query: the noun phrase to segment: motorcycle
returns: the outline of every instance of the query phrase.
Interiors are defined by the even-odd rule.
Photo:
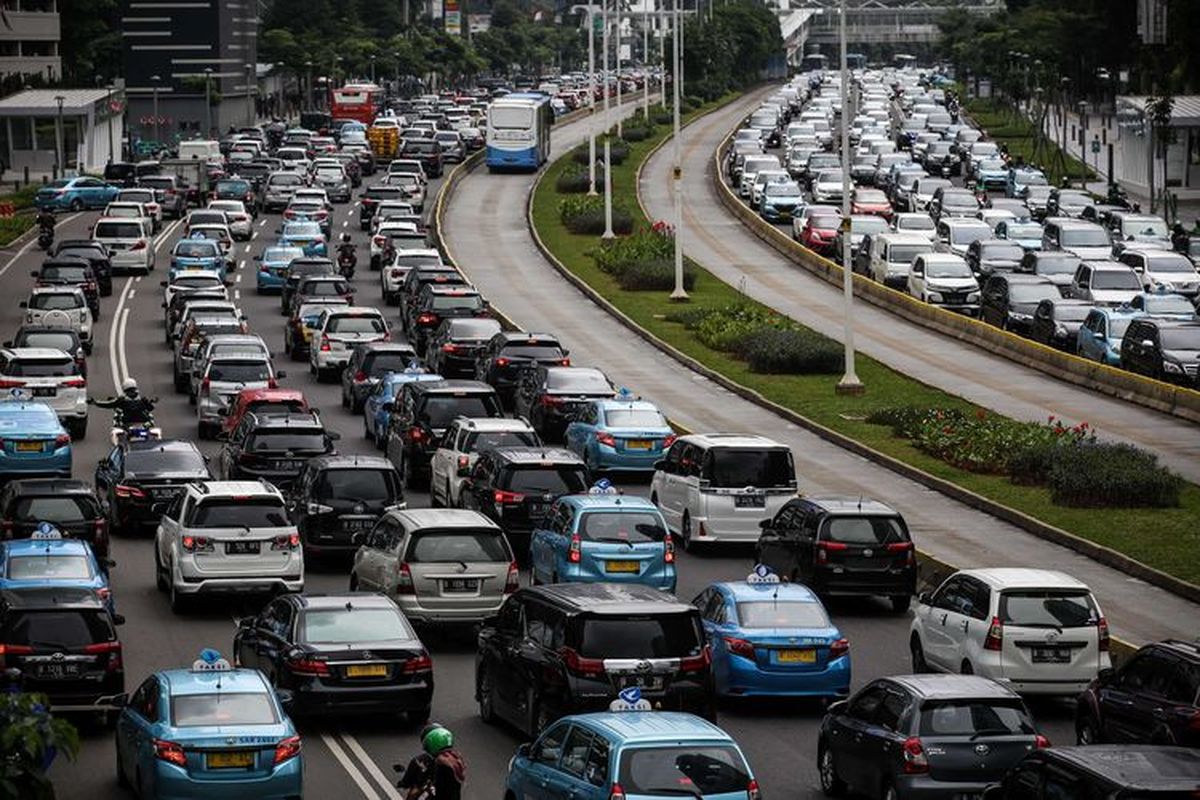
[[[45,251],[50,249],[54,242],[54,228],[44,227],[39,230],[37,241],[39,248]]]
[[[162,431],[151,422],[133,423],[124,427],[115,425],[110,432],[110,440],[113,446],[121,446],[133,442],[155,440],[162,440]]]
[[[940,163],[940,177],[944,179],[950,179],[952,172],[952,163],[949,157],[945,157]]]
[[[338,265],[340,273],[348,279],[353,278],[357,260],[356,252],[351,248],[344,248],[339,250],[338,259]]]

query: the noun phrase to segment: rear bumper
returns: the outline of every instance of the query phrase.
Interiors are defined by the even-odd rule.
[[[70,445],[57,449],[54,453],[41,455],[28,454],[19,456],[0,453],[0,478],[12,476],[28,477],[45,475],[68,478],[72,475],[72,453]]]
[[[304,588],[303,569],[296,574],[274,576],[258,576],[254,575],[222,577],[218,578],[193,576],[181,579],[177,576],[175,582],[175,588],[178,593],[186,595],[213,594],[233,595],[266,594],[281,592],[301,593]]]
[[[420,596],[405,595],[393,598],[408,619],[416,623],[432,624],[437,623],[457,623],[468,624],[480,622],[487,617],[496,614],[507,595],[497,600],[486,598],[476,598],[463,601],[461,605],[448,608],[429,608],[422,605]]]
[[[844,697],[848,696],[851,677],[851,659],[846,655],[832,660],[824,669],[804,672],[787,672],[763,670],[748,659],[737,656],[728,656],[727,661],[729,667],[727,676],[717,676],[717,692],[723,696],[793,696]]]
[[[344,714],[348,712],[393,713],[404,711],[419,711],[430,707],[433,690],[432,672],[430,678],[410,684],[386,686],[333,686],[325,685],[316,680],[296,686],[294,690],[294,706],[296,713],[301,715]]]
[[[761,516],[756,516],[749,509],[744,518],[726,518],[696,517],[692,519],[692,539],[694,543],[713,542],[757,542],[761,531],[759,520],[771,518],[772,514],[767,509],[756,509],[752,511],[761,511]],[[702,529],[705,535],[700,535]]]
[[[896,774],[893,779],[898,796],[908,800],[958,800],[962,798],[981,797],[983,790],[992,782],[960,782],[938,781],[926,775],[908,775]],[[1003,773],[999,773],[994,776],[995,780],[1003,778]]]
[[[605,470],[654,472],[655,464],[664,457],[665,453],[661,451],[618,451],[606,445],[596,445],[593,462],[598,468]]]
[[[1042,679],[1014,679],[999,677],[993,679],[1022,695],[1057,696],[1066,696],[1075,697],[1082,693],[1091,684],[1091,679],[1046,680]]]
[[[224,800],[290,800],[301,797],[303,793],[303,766],[302,755],[285,762],[267,775],[260,777],[245,777],[237,781],[226,777],[220,780],[206,780],[202,777],[189,775],[187,770],[161,760],[154,760],[153,795],[157,800],[202,800],[209,798]]]

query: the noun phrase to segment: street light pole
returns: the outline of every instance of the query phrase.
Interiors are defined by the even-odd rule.
[[[642,0],[643,4],[643,51],[642,56],[643,90],[643,114],[644,122],[649,123],[649,72],[648,68],[649,62],[649,15],[648,11],[651,0]]]
[[[369,54],[370,69],[371,83],[374,84],[376,80],[376,54]]]
[[[253,102],[253,98],[256,88],[254,85],[254,65],[248,63],[245,65],[246,79],[245,86],[246,96],[247,127],[252,127],[254,123]]]
[[[306,60],[305,65],[307,69],[307,77],[305,97],[305,110],[312,110],[314,101],[313,88],[313,81],[312,72],[313,62],[310,60]]]
[[[614,0],[614,11],[616,16],[615,25],[615,38],[614,69],[617,87],[616,103],[617,113],[617,135],[619,139],[622,135],[623,127],[622,115],[619,110],[622,103],[621,56],[622,29],[621,24],[621,6],[622,0]]]
[[[108,118],[107,126],[108,150],[108,163],[112,163],[114,159],[113,141],[112,120],[115,114],[112,102],[113,91],[115,87],[111,83],[105,88],[107,89],[106,102]]]
[[[206,135],[211,137],[213,130],[211,109],[210,88],[211,78],[213,71],[211,67],[206,67],[204,71],[205,77],[205,96],[206,128]]]
[[[615,239],[612,223],[612,188],[611,165],[611,139],[606,137],[604,143],[605,162],[604,179],[604,203],[605,229],[601,238],[607,240]]]
[[[604,134],[607,139],[610,127],[608,83],[609,32],[608,17],[608,0],[601,0],[602,6],[602,22],[603,26],[602,45],[602,64],[601,71],[603,78],[603,87],[602,91],[604,104],[603,105],[604,111],[603,116]]]
[[[55,99],[57,106],[56,137],[56,161],[57,177],[61,177],[65,174],[64,145],[63,115],[62,111],[65,97],[61,95],[55,95]]]
[[[841,129],[842,208],[843,256],[844,344],[844,374],[836,387],[837,394],[859,395],[864,392],[865,388],[856,374],[853,317],[853,277],[851,267],[850,203],[849,124],[850,119],[849,96],[849,76],[847,60],[846,24],[847,8],[846,0],[841,0],[839,21]]]
[[[665,44],[666,32],[662,29],[665,16],[660,16],[657,34],[659,43],[659,57],[660,83],[662,90],[660,97],[660,102],[661,108],[665,111],[667,107],[668,98],[665,89],[666,64],[665,57]]]
[[[595,5],[589,2],[587,7],[588,15],[588,31],[589,83],[588,108],[589,162],[589,185],[588,194],[592,196],[597,195],[595,170],[596,154],[595,95],[597,85],[595,65],[595,28],[594,23]]]
[[[674,0],[673,42],[673,174],[674,224],[674,251],[675,285],[670,297],[672,301],[681,302],[689,300],[684,285],[682,238],[683,234],[682,207],[681,124],[680,118],[681,100],[680,87],[681,70],[683,61],[680,50],[682,40],[681,27],[680,0]]]
[[[160,135],[159,116],[158,95],[161,78],[158,74],[151,77],[152,86],[154,138],[156,147],[160,146],[161,140]]]

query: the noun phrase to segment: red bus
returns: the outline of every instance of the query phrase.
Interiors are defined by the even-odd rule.
[[[353,119],[369,125],[373,122],[383,104],[385,97],[385,90],[377,85],[366,83],[347,84],[332,91],[331,116],[335,119]]]

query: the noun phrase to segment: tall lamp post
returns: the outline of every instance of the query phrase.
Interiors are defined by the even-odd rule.
[[[849,73],[847,61],[846,23],[847,9],[846,0],[841,0],[839,27],[840,69],[841,135],[843,263],[844,333],[844,374],[836,386],[837,394],[859,395],[864,392],[865,388],[856,374],[853,317],[853,279],[851,267],[850,205],[849,130],[850,126],[849,87]]]
[[[623,116],[619,110],[622,103],[621,54],[622,30],[622,15],[621,10],[622,0],[614,0],[615,26],[615,36],[614,69],[617,87],[616,101],[617,117],[616,125],[618,139],[623,135]]]
[[[369,54],[371,83],[374,84],[376,80],[376,54]]]
[[[254,122],[254,116],[253,101],[256,88],[254,77],[255,68],[253,64],[247,63],[245,66],[246,79],[245,83],[246,99],[247,127],[253,126]]]
[[[683,232],[682,219],[682,195],[681,134],[681,101],[680,86],[683,61],[680,51],[682,41],[680,0],[674,0],[672,64],[673,107],[673,175],[674,223],[674,251],[675,285],[670,297],[672,301],[682,302],[688,300],[688,295],[684,287],[684,281],[682,239]]]
[[[649,119],[649,72],[648,67],[650,59],[649,54],[649,4],[652,0],[643,0],[643,43],[642,62],[643,84],[643,113],[644,121],[648,123]]]
[[[400,68],[400,59],[401,55],[399,51],[393,52],[395,69],[394,73],[395,81],[395,91],[399,94]]]
[[[159,87],[162,78],[158,74],[151,76],[153,105],[152,105],[155,147],[159,147],[161,141],[160,134],[159,111],[158,99]]]
[[[114,84],[109,83],[106,88],[106,105],[108,118],[107,123],[108,155],[108,164],[114,161],[112,120],[115,115],[112,101],[113,93],[115,88]]]
[[[56,137],[56,165],[59,178],[65,173],[64,148],[63,107],[65,97],[61,95],[54,96],[57,106]]]
[[[314,101],[313,86],[313,78],[312,74],[313,62],[306,59],[305,64],[307,70],[307,74],[305,104],[305,110],[312,110]]]
[[[590,2],[588,5],[578,5],[571,7],[574,13],[587,13],[588,41],[588,94],[587,98],[589,155],[589,174],[588,195],[597,196],[595,171],[596,155],[595,103],[596,80],[595,61],[595,14],[596,6]]]
[[[211,83],[211,79],[213,71],[211,67],[206,67],[204,71],[205,79],[205,93],[206,135],[211,136],[213,132],[212,115],[211,93],[210,89]]]

